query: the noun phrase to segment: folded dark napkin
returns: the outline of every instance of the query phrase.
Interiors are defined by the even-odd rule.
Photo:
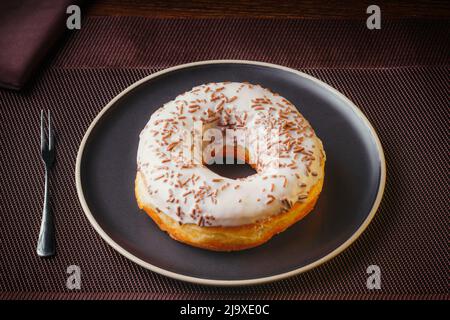
[[[0,0],[0,86],[5,88],[18,89],[22,88],[33,73],[40,64],[66,28],[66,20],[69,15],[66,12],[68,6],[74,4],[78,5],[81,1],[73,0]]]

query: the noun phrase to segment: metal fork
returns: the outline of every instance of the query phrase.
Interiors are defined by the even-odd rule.
[[[49,172],[51,169],[55,158],[54,139],[52,128],[50,111],[48,111],[48,134],[46,138],[44,110],[41,110],[40,128],[41,132],[41,156],[45,166],[45,185],[43,209],[43,213],[39,236],[37,247],[37,254],[41,257],[49,257],[55,254],[56,241],[55,240],[55,230],[53,218],[53,214],[50,203],[49,182]]]

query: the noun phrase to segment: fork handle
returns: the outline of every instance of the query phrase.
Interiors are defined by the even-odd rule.
[[[49,177],[48,174],[49,169],[45,168],[45,184],[44,199],[42,220],[40,230],[37,247],[37,254],[41,257],[49,257],[55,254],[56,241],[55,240],[55,230],[54,226],[53,215],[50,205],[50,198],[48,182]]]

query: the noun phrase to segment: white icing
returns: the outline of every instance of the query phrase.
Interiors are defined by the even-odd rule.
[[[164,213],[181,223],[191,223],[206,226],[236,226],[249,224],[281,212],[294,203],[305,198],[313,185],[322,178],[321,161],[325,156],[321,143],[308,123],[291,103],[282,97],[258,85],[230,82],[228,83],[211,83],[195,87],[190,91],[180,95],[157,110],[141,133],[137,159],[138,170],[146,183],[140,186],[142,201],[145,205]],[[252,135],[247,148],[250,157],[259,156],[260,161],[256,165],[257,174],[238,180],[221,177],[201,164],[190,165],[182,155],[191,145],[183,133],[193,128],[195,120],[201,120],[207,128],[231,128],[243,123]],[[279,136],[281,155],[277,168],[273,155],[277,152],[276,147],[257,151],[258,137],[263,137],[269,144],[278,138],[270,130],[284,128]],[[289,141],[294,141],[287,151]],[[199,153],[194,156],[199,160]],[[255,136],[258,131],[261,135]]]

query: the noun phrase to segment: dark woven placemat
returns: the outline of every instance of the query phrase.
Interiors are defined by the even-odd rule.
[[[0,235],[0,298],[128,298],[132,299],[281,298],[285,299],[308,298],[448,298],[448,165],[449,161],[448,124],[448,54],[450,47],[447,37],[449,23],[445,21],[385,21],[381,31],[367,31],[364,21],[277,20],[156,20],[141,18],[99,18],[87,18],[80,31],[70,35],[62,48],[29,88],[19,93],[0,89],[1,152]],[[162,68],[186,62],[219,58],[261,60],[297,68],[330,84],[346,95],[360,107],[379,133],[387,157],[388,178],[385,195],[378,213],[366,231],[348,250],[326,264],[296,277],[266,285],[240,288],[205,287],[172,280],[137,266],[114,251],[97,235],[83,214],[76,195],[74,179],[75,156],[81,139],[89,124],[106,103],[128,85]],[[42,107],[52,109],[58,137],[57,163],[52,175],[53,207],[56,213],[58,255],[49,261],[36,257],[35,250],[40,221],[43,190],[43,170],[38,151],[39,111]],[[380,266],[382,273],[382,289],[376,292],[366,289],[366,267],[372,264]],[[66,289],[67,267],[74,264],[82,269],[82,289],[76,292]]]

